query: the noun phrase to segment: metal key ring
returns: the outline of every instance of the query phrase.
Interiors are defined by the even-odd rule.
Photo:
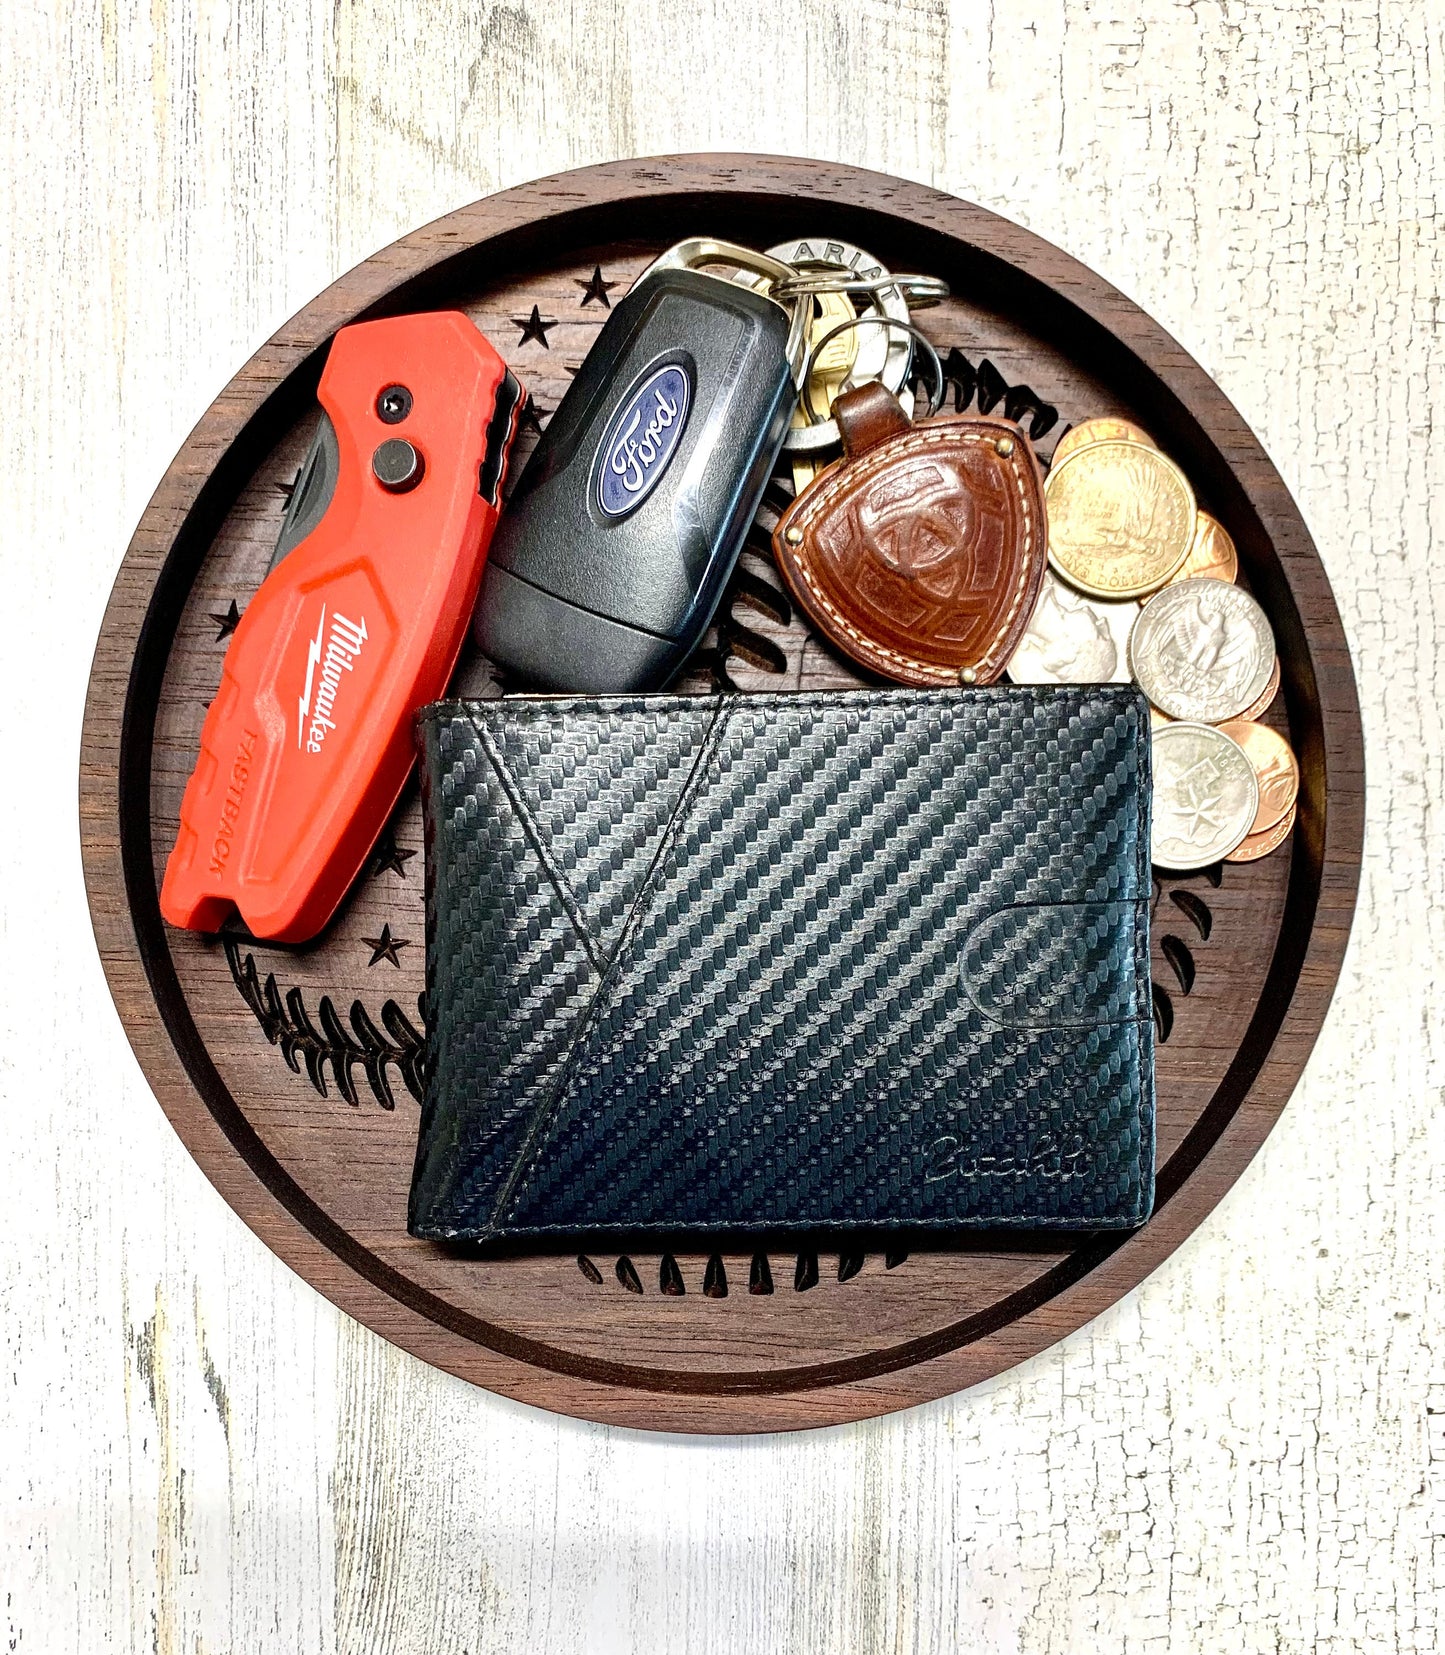
[[[810,273],[805,268],[791,278],[774,282],[771,292],[777,299],[789,299],[826,293],[873,296],[896,290],[912,309],[926,308],[940,303],[951,295],[948,284],[937,278],[913,274],[889,275],[871,279],[842,275],[821,270]]]
[[[839,323],[820,338],[812,347],[805,361],[802,382],[802,406],[810,424],[822,424],[830,416],[817,414],[812,397],[811,377],[815,359],[831,340],[849,330],[870,323],[907,332],[913,339],[916,346],[921,345],[931,364],[935,395],[931,396],[924,418],[931,417],[942,404],[947,390],[942,365],[936,349],[916,324],[877,313],[866,313]]]

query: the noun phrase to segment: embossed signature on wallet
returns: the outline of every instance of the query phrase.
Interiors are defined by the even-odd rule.
[[[929,1145],[923,1175],[926,1182],[938,1182],[952,1177],[1009,1179],[1023,1177],[1065,1181],[1092,1176],[1094,1169],[1085,1134],[1076,1131],[1062,1138],[1046,1130],[1024,1145],[1020,1153],[984,1154],[954,1134],[944,1134]]]

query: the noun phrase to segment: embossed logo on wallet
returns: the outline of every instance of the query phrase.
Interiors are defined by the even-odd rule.
[[[1083,1133],[1076,1131],[1062,1136],[1046,1129],[1024,1145],[1018,1154],[1000,1154],[981,1151],[975,1141],[963,1140],[952,1134],[941,1135],[929,1146],[923,1177],[926,1184],[957,1178],[1043,1178],[1063,1182],[1092,1175],[1095,1163]]]

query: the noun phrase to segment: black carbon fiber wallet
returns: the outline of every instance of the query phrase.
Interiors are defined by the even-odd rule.
[[[1154,1133],[1149,961],[1148,713],[1135,689],[1106,687],[523,700],[436,704],[419,718],[426,831],[429,1066],[408,1225],[416,1237],[477,1242],[586,1233],[1133,1226],[1152,1206]]]

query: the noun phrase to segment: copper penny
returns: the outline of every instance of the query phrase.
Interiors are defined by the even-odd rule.
[[[1138,426],[1127,420],[1116,417],[1099,417],[1084,421],[1068,430],[1059,440],[1055,448],[1051,464],[1056,464],[1076,450],[1101,441],[1132,441],[1151,448],[1155,446],[1151,438]]]
[[[1283,844],[1293,830],[1296,820],[1297,806],[1292,805],[1284,817],[1273,827],[1261,833],[1248,835],[1234,850],[1226,855],[1224,860],[1233,863],[1242,863],[1256,861],[1269,854]]]
[[[1197,510],[1195,528],[1189,552],[1182,567],[1171,579],[1170,584],[1192,578],[1209,578],[1232,583],[1238,578],[1238,559],[1233,540],[1219,522],[1207,512]]]
[[[1270,727],[1253,721],[1235,720],[1218,726],[1242,747],[1254,768],[1259,786],[1259,806],[1250,830],[1250,837],[1264,833],[1284,818],[1294,807],[1298,794],[1300,777],[1297,759],[1287,741]]]
[[[1259,698],[1237,716],[1239,721],[1253,721],[1262,717],[1272,704],[1279,690],[1281,677],[1279,661],[1277,657],[1270,678]]]

